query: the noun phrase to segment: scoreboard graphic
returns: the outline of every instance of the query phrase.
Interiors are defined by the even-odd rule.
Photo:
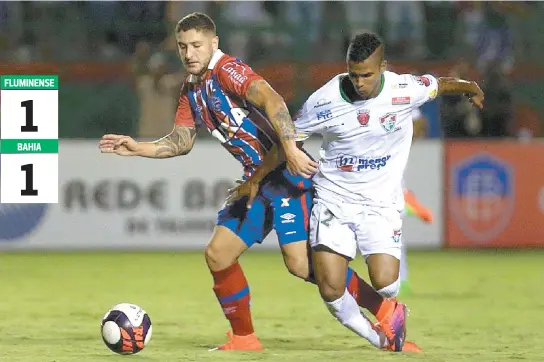
[[[0,202],[10,204],[47,204],[58,203],[58,91],[59,87],[57,75],[2,75],[0,81]]]

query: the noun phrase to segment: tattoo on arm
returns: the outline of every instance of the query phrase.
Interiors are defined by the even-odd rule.
[[[278,134],[281,140],[290,140],[295,139],[296,133],[295,127],[290,115],[288,109],[283,100],[268,84],[265,80],[254,80],[249,86],[246,93],[246,98],[251,102],[257,106],[265,109],[271,123]],[[270,102],[271,98],[275,100],[274,102]]]
[[[283,109],[279,109],[276,113],[272,118],[271,121],[276,127],[278,129],[278,133],[281,140],[290,140],[295,139],[296,133],[294,124],[292,120],[286,107]]]
[[[196,132],[195,128],[176,125],[170,134],[154,142],[156,145],[155,158],[167,158],[187,154],[192,148],[196,136]]]

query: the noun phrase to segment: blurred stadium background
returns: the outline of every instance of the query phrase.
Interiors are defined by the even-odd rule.
[[[416,315],[411,323],[413,336],[426,340],[431,351],[441,351],[440,338],[447,338],[452,325],[460,331],[492,327],[498,319],[510,328],[502,340],[484,340],[461,336],[445,355],[431,355],[428,360],[544,360],[533,350],[543,336],[523,337],[527,349],[506,351],[487,348],[521,338],[523,321],[534,324],[532,294],[543,279],[541,251],[521,251],[544,245],[544,173],[541,160],[544,112],[544,22],[544,5],[539,2],[370,2],[190,1],[172,2],[72,2],[46,1],[38,2],[0,2],[0,74],[59,74],[59,205],[0,205],[0,265],[6,298],[0,307],[6,316],[20,314],[20,308],[34,308],[30,316],[9,322],[10,336],[0,349],[7,361],[102,360],[106,351],[101,349],[96,321],[110,306],[127,299],[142,306],[165,327],[156,331],[157,354],[148,353],[150,360],[171,361],[177,346],[196,359],[202,344],[222,342],[223,318],[214,302],[203,258],[190,251],[204,249],[226,191],[240,175],[240,167],[206,132],[201,132],[190,156],[171,160],[126,159],[100,154],[96,142],[105,133],[123,133],[139,139],[155,139],[170,132],[184,72],[177,55],[173,31],[176,21],[191,11],[207,12],[217,23],[221,49],[246,61],[282,94],[293,114],[310,93],[338,72],[343,72],[345,49],[351,35],[362,30],[373,30],[384,38],[391,71],[477,79],[485,93],[485,110],[476,110],[462,97],[442,97],[424,105],[416,125],[416,136],[407,171],[407,186],[434,212],[435,222],[429,225],[407,217],[404,230],[415,294],[406,298],[413,303]],[[256,301],[256,318],[263,320],[264,339],[288,360],[301,360],[301,349],[313,349],[310,360],[337,358],[326,351],[343,349],[338,345],[317,346],[308,341],[321,333],[312,326],[328,326],[329,319],[311,286],[301,284],[283,272],[279,254],[248,256],[248,277],[272,288],[255,287],[254,297],[282,306],[282,288],[298,288],[301,298],[312,295],[316,318],[303,317],[307,305],[294,303],[278,317]],[[502,291],[496,302],[505,301],[504,283],[515,283],[525,314],[503,319],[502,311],[519,306],[504,302],[486,317],[475,317],[489,306],[479,283],[485,283],[488,293]],[[445,303],[457,313],[438,312],[443,324],[433,327],[433,303]],[[68,326],[49,339],[43,336],[60,317]],[[330,338],[357,341],[331,322]],[[465,327],[457,324],[466,309],[475,318]],[[51,253],[45,251],[99,250],[103,252],[79,254]],[[172,304],[184,307],[184,320],[170,321],[177,310]],[[272,235],[258,249],[276,249],[276,239]],[[320,139],[309,141],[308,150],[316,156]],[[343,360],[360,359],[358,352],[351,347]],[[187,265],[193,266],[190,285],[179,277],[188,273]],[[481,349],[480,355],[461,355],[468,349]],[[75,334],[74,350],[63,344]],[[28,327],[41,318],[40,332]],[[175,340],[180,331],[195,337]],[[444,269],[445,280],[433,274],[440,268]],[[140,249],[162,253],[134,255]],[[188,326],[202,327],[201,332],[189,332]],[[295,348],[289,341],[301,341],[303,347]],[[91,329],[76,332],[78,323]],[[43,288],[52,279],[58,287]],[[491,270],[500,265],[502,275]],[[40,254],[10,252],[25,250]]]

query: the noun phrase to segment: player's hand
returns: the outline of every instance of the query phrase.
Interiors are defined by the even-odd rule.
[[[112,134],[107,134],[102,137],[99,143],[99,148],[102,153],[114,153],[118,155],[125,156],[138,156],[139,146],[138,142],[129,136]]]
[[[467,95],[471,103],[481,109],[483,108],[484,94],[476,82],[473,82],[473,83],[475,90],[473,93]]]
[[[298,174],[306,178],[311,178],[318,170],[318,163],[312,160],[308,155],[298,148],[294,148],[289,151],[285,150],[285,154],[287,161],[287,168],[291,174]]]
[[[249,210],[257,194],[259,188],[259,184],[249,179],[245,181],[240,180],[236,180],[237,186],[233,188],[228,190],[228,195],[226,199],[227,204],[232,202],[242,197],[247,196],[248,200],[246,206]]]

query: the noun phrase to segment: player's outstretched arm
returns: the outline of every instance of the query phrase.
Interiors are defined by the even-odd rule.
[[[196,131],[194,127],[175,125],[171,133],[164,137],[155,141],[149,142],[137,142],[131,137],[123,135],[109,134],[104,135],[100,141],[99,146],[102,153],[114,153],[123,156],[137,156],[151,158],[167,158],[184,155],[188,154],[192,148],[196,137]]]
[[[470,98],[471,102],[480,108],[483,108],[484,94],[476,82],[472,81],[468,81],[452,77],[440,77],[438,80],[438,95],[449,94],[465,94]]]
[[[317,171],[318,164],[312,160],[296,146],[296,130],[286,105],[282,97],[264,80],[258,79],[251,82],[246,93],[246,99],[255,105],[263,109],[266,113],[268,117],[279,137],[282,148],[285,153],[288,168],[291,173],[297,173],[302,176],[308,178]]]

